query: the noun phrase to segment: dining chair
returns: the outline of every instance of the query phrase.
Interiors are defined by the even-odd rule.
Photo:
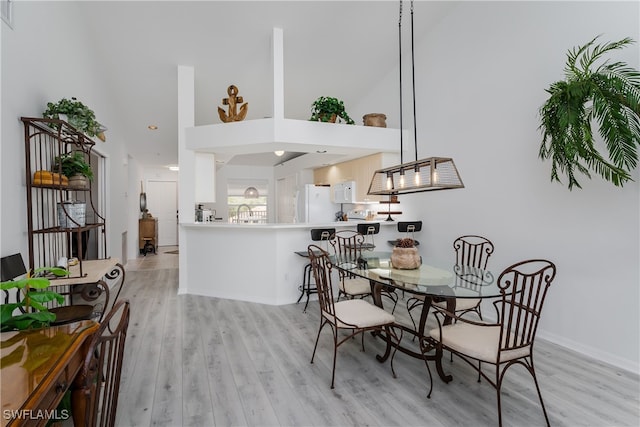
[[[84,420],[74,420],[74,425],[113,427],[115,423],[124,350],[130,315],[130,304],[128,300],[119,300],[101,322],[98,330],[93,337],[88,348],[83,366],[76,381],[77,388],[73,391],[72,401],[79,402],[84,409]]]
[[[455,253],[455,264],[454,269],[456,272],[455,285],[457,289],[465,292],[468,296],[472,296],[477,293],[477,286],[482,285],[484,270],[486,270],[489,258],[494,250],[494,245],[490,240],[484,237],[476,235],[464,235],[455,239],[453,245]],[[464,298],[456,298],[455,307],[456,314],[463,315],[470,312],[475,312],[482,321],[481,304],[481,298],[476,298],[466,297]],[[411,319],[415,327],[415,322],[412,315],[412,311],[421,306],[424,302],[424,298],[420,296],[413,296],[407,300],[407,309]],[[442,309],[447,309],[447,301],[443,299],[439,301],[432,301],[432,305]],[[479,273],[481,277],[477,277]]]
[[[354,230],[338,230],[333,236],[330,243],[333,248],[333,254],[335,258],[335,263],[342,265],[348,264],[356,267],[357,261],[361,256],[361,252],[364,241],[364,235]],[[342,296],[350,299],[357,298],[363,298],[371,294],[371,287],[369,283],[366,279],[349,274],[341,270],[339,273],[339,283],[338,302]]]
[[[364,351],[364,337],[366,331],[375,331],[386,334],[395,345],[391,359],[391,366],[393,377],[397,377],[393,365],[393,358],[402,338],[402,329],[394,327],[395,319],[394,315],[375,305],[361,299],[351,299],[335,302],[334,297],[334,291],[332,283],[332,272],[333,266],[328,252],[315,245],[309,245],[308,252],[318,292],[318,297],[320,308],[320,324],[311,360],[313,364],[321,332],[325,325],[329,324],[332,330],[333,340],[333,356],[331,388],[334,389],[337,352],[339,346],[357,335],[361,333],[362,345],[362,351]],[[346,330],[349,334],[339,340],[338,336],[339,330]]]
[[[494,302],[498,315],[496,323],[484,323],[468,319],[442,309],[436,310],[436,316],[438,327],[431,330],[428,337],[421,339],[435,341],[439,351],[446,349],[457,355],[472,367],[496,389],[497,397],[498,421],[502,427],[501,388],[506,371],[512,366],[518,364],[524,366],[533,378],[547,426],[549,421],[536,375],[533,358],[533,348],[539,320],[548,289],[556,274],[556,266],[550,261],[542,259],[532,259],[519,262],[508,267],[499,275],[497,282],[502,296]],[[481,368],[479,363],[495,365],[495,377],[491,378]],[[446,326],[443,320],[447,317],[453,318],[457,321]]]

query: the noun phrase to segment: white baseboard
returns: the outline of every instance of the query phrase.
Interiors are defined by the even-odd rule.
[[[640,365],[632,361],[594,347],[585,345],[555,334],[546,332],[539,329],[537,333],[538,338],[543,339],[550,342],[605,363],[612,365],[640,376]]]

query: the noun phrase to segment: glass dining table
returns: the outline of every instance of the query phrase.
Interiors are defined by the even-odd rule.
[[[424,300],[420,312],[420,319],[414,326],[397,322],[396,326],[419,339],[419,349],[401,344],[396,345],[398,350],[413,357],[434,362],[439,376],[445,382],[450,382],[453,376],[445,374],[442,365],[442,353],[425,330],[428,316],[433,302],[446,301],[446,312],[455,313],[456,299],[460,298],[493,299],[502,296],[501,291],[491,271],[464,265],[452,265],[435,261],[423,263],[418,269],[406,270],[393,268],[390,251],[370,251],[362,250],[357,259],[349,259],[332,257],[332,263],[339,271],[369,280],[374,304],[383,308],[383,292],[400,291]],[[395,344],[387,337],[382,334],[377,335],[387,342],[385,353],[376,357],[382,363],[391,355],[391,349]],[[452,318],[445,315],[444,324],[451,324]]]

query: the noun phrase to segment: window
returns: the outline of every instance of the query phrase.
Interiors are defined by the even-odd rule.
[[[228,182],[227,194],[228,218],[230,223],[267,223],[268,215],[267,209],[268,193],[268,181],[264,180],[230,180]],[[245,191],[251,187],[255,188],[258,194],[258,198],[248,197],[245,196]]]

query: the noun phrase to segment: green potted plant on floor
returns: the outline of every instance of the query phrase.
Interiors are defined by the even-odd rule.
[[[97,121],[94,111],[79,101],[74,96],[71,99],[63,98],[56,103],[49,102],[46,109],[43,113],[43,118],[56,119],[62,119],[60,115],[66,115],[68,123],[80,131],[91,137],[96,136],[103,141],[107,140],[104,135],[105,127]]]
[[[46,277],[36,277],[41,273],[48,273],[60,278],[68,275],[68,271],[58,267],[42,267],[34,270],[32,274],[28,273],[26,277],[20,280],[0,282],[0,290],[7,291],[14,289],[20,289],[20,295],[19,302],[4,304],[0,305],[0,327],[2,332],[16,330],[34,329],[49,326],[56,318],[55,314],[48,311],[46,304],[55,300],[60,304],[64,303],[64,297],[58,293],[48,290],[51,281]]]
[[[551,179],[560,182],[560,173],[567,174],[568,188],[581,187],[575,174],[579,172],[590,178],[590,171],[595,172],[618,187],[631,179],[631,172],[637,165],[640,140],[640,73],[623,62],[611,62],[601,59],[605,54],[635,43],[629,38],[596,46],[597,37],[583,46],[570,50],[565,68],[566,79],[554,83],[546,90],[551,96],[539,110],[543,140],[539,150],[539,158],[552,160]],[[592,126],[597,125],[607,153],[603,155],[596,146]]]
[[[341,120],[348,124],[354,124],[355,122],[350,118],[345,109],[344,102],[335,98],[322,96],[313,102],[311,111],[312,113],[310,121],[330,122],[334,123]]]

